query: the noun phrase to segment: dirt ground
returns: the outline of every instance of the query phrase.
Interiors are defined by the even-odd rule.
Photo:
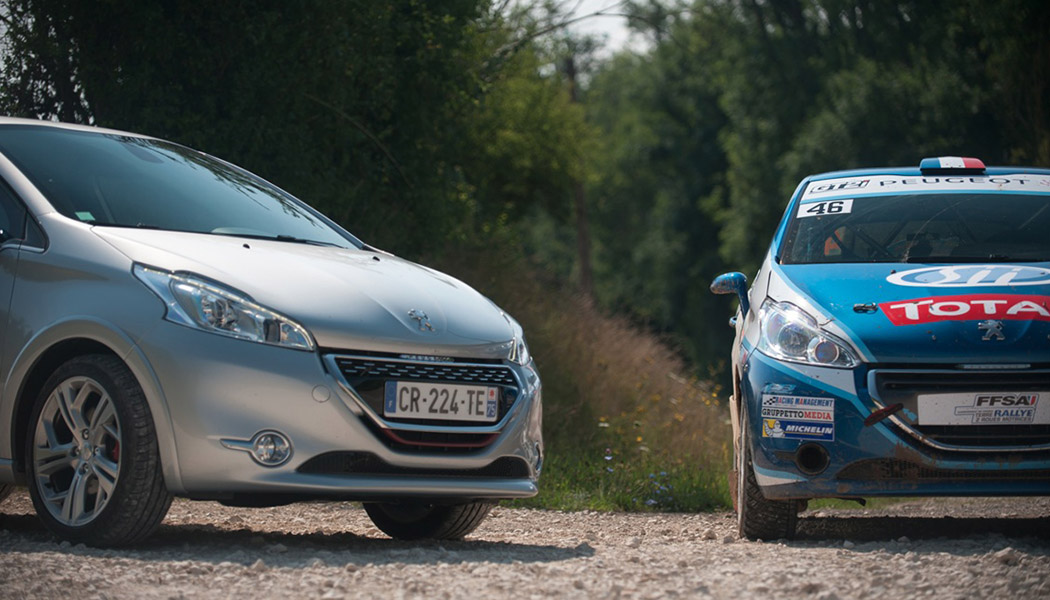
[[[131,549],[103,550],[58,541],[41,527],[22,489],[0,506],[0,598],[236,598],[657,598],[912,598],[965,599],[985,597],[1050,598],[1050,498],[929,499],[874,509],[808,511],[800,521],[799,540],[748,543],[736,538],[732,514],[550,512],[499,507],[466,541],[409,543],[390,540],[373,527],[362,509],[350,503],[309,503],[262,509],[228,508],[212,502],[176,501],[162,527],[144,543]]]

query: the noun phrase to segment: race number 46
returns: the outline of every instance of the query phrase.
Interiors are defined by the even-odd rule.
[[[847,214],[851,212],[853,200],[851,199],[827,201],[803,204],[801,205],[797,214],[797,218],[831,215]]]

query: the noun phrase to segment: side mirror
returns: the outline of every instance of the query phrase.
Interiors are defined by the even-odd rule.
[[[710,287],[711,291],[716,294],[737,294],[740,302],[741,314],[746,315],[749,311],[749,300],[747,294],[747,280],[745,275],[740,272],[731,272],[720,275],[714,279]]]

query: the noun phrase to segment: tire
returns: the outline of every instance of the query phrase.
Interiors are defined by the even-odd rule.
[[[403,540],[432,539],[459,540],[475,530],[488,514],[493,504],[487,501],[451,505],[436,505],[420,503],[365,503],[364,507],[368,515],[377,528],[393,538]]]
[[[770,500],[765,497],[757,483],[751,455],[750,433],[747,421],[747,409],[743,407],[741,413],[741,437],[736,462],[737,482],[736,507],[738,522],[738,532],[741,537],[753,540],[791,539],[795,536],[797,523],[797,500]]]
[[[46,527],[62,539],[101,547],[127,545],[140,541],[152,533],[164,518],[173,498],[164,485],[153,420],[141,387],[123,362],[112,356],[96,354],[74,358],[63,364],[49,377],[35,403],[27,437],[25,456],[29,490],[36,512]]]

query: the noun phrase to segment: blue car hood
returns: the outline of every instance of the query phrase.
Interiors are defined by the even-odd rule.
[[[891,264],[874,264],[832,264],[778,265],[777,269],[790,287],[825,314],[816,316],[832,320],[830,328],[839,330],[857,346],[865,360],[883,363],[1050,363],[1050,263],[998,264],[975,265]]]

